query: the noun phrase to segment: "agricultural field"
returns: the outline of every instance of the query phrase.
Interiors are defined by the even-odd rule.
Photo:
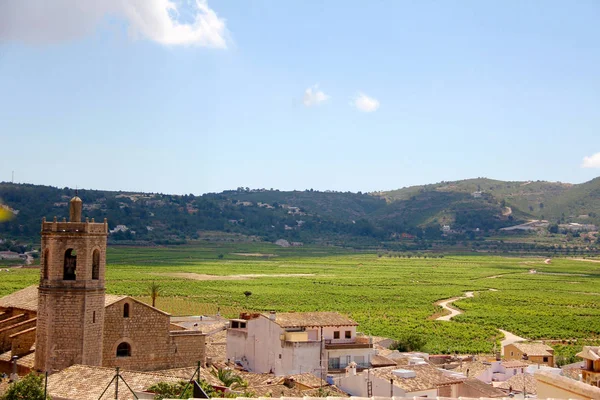
[[[422,336],[426,341],[424,350],[437,353],[459,352],[464,353],[489,352],[498,347],[502,336],[498,328],[532,339],[599,339],[600,332],[600,262],[555,259],[548,265],[543,258],[512,258],[496,256],[446,256],[442,258],[405,258],[384,254],[356,252],[339,248],[312,247],[280,248],[272,244],[203,244],[172,247],[133,248],[115,247],[108,249],[107,293],[131,295],[149,303],[148,284],[158,282],[162,289],[156,306],[174,314],[216,314],[234,316],[241,311],[336,311],[350,315],[360,324],[359,330],[365,333],[399,339],[416,335]],[[0,272],[0,296],[38,282],[39,271],[35,269],[12,269]],[[475,297],[460,300],[453,304],[465,312],[450,321],[435,321],[435,317],[443,314],[442,308],[433,304],[438,300],[460,296],[467,291],[475,291]],[[536,274],[528,273],[531,268],[536,269]]]

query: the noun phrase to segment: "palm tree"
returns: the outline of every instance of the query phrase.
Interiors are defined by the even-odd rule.
[[[214,369],[210,372],[218,379],[223,383],[223,385],[233,390],[242,388],[246,388],[249,383],[242,379],[239,375],[235,374],[233,370],[227,369],[218,369],[216,370]]]
[[[155,307],[156,299],[160,293],[160,285],[155,282],[153,282],[149,284],[148,289],[150,296],[152,300],[152,307]]]

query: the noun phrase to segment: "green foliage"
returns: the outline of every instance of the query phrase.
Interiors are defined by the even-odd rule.
[[[152,301],[152,305],[154,308],[156,304],[156,300],[160,293],[161,288],[159,284],[153,281],[148,286],[148,292],[150,297]]]
[[[427,343],[425,338],[419,335],[413,334],[408,334],[396,341],[390,346],[390,350],[397,350],[402,352],[420,351],[424,349]]]
[[[214,369],[210,372],[221,381],[223,385],[233,390],[243,389],[247,388],[248,384],[242,377],[236,374],[233,370],[228,369],[224,369],[218,368],[220,369]]]
[[[191,398],[193,395],[193,389],[192,384],[188,384],[188,382],[182,381],[176,383],[160,382],[149,387],[148,391],[155,393],[155,400],[161,400],[167,398]]]
[[[553,258],[551,264],[544,264],[544,258],[527,258],[491,256],[462,256],[445,254],[443,258],[419,257],[413,252],[410,257],[398,257],[407,253],[389,252],[378,258],[377,253],[359,252],[333,247],[306,246],[285,248],[265,243],[205,243],[194,246],[190,245],[170,247],[109,247],[107,255],[107,293],[129,295],[149,303],[148,283],[159,282],[162,292],[156,304],[159,308],[176,315],[211,315],[220,311],[223,316],[236,317],[243,311],[269,312],[336,311],[349,316],[358,322],[361,332],[401,340],[412,334],[424,339],[423,351],[434,353],[472,353],[491,352],[502,336],[497,329],[501,328],[530,339],[591,339],[600,337],[600,310],[598,306],[600,279],[600,263]],[[32,269],[16,269],[10,273],[0,272],[0,297],[39,281],[39,271]],[[453,303],[465,313],[448,322],[430,319],[443,310],[435,304],[438,300],[461,296],[465,291],[476,291],[475,297]],[[174,273],[235,276],[227,280],[193,280]],[[226,260],[218,260],[218,254],[227,254]],[[241,295],[245,290],[253,293],[247,298]],[[537,269],[538,274],[529,274],[531,268]]]
[[[17,381],[12,383],[4,395],[0,396],[0,400],[44,400],[44,376],[31,373]],[[50,400],[50,397],[46,398]]]

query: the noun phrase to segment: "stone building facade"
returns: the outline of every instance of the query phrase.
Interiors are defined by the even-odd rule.
[[[42,235],[40,281],[38,288],[30,287],[0,299],[0,359],[10,351],[9,358],[15,355],[19,357],[35,353],[34,370],[52,372],[61,370],[75,364],[112,367],[118,366],[133,370],[153,370],[191,366],[205,359],[205,336],[201,331],[188,329],[171,323],[171,318],[169,314],[127,296],[105,295],[105,289],[107,221],[98,224],[93,220],[81,220],[82,200],[75,196],[70,203],[70,221],[42,221]]]

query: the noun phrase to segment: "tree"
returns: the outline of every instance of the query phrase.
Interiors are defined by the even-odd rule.
[[[31,373],[21,379],[11,384],[6,392],[3,396],[0,396],[0,400],[44,400],[44,378],[42,375],[38,375],[34,373]]]
[[[245,295],[247,299],[252,295],[252,292],[250,291],[244,291],[244,295]]]
[[[558,224],[553,224],[549,226],[548,229],[550,233],[557,234],[559,230]]]
[[[159,296],[160,292],[160,285],[155,282],[151,282],[148,287],[148,289],[150,296],[152,300],[152,307],[155,307],[156,299]]]
[[[154,399],[159,400],[167,398],[191,398],[193,395],[193,386],[184,381],[181,381],[177,383],[160,382],[149,387],[147,391],[153,392],[155,395]],[[200,379],[199,383],[204,392],[211,398],[220,397],[219,395],[209,383]]]
[[[215,370],[214,368],[211,372],[214,376],[218,378],[225,386],[233,390],[246,388],[248,386],[248,382],[244,380],[232,370],[228,369],[220,369]]]
[[[394,342],[390,347],[391,350],[397,350],[401,352],[419,351],[422,350],[427,343],[426,339],[421,336],[414,334],[409,334],[399,340]]]

